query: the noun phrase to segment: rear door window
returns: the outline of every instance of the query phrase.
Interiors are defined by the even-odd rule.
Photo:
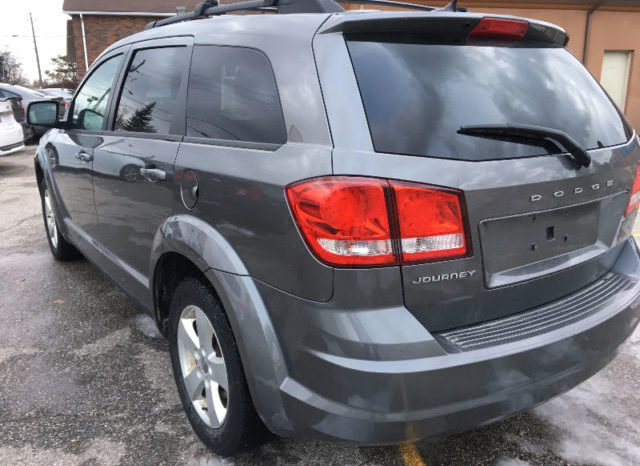
[[[275,79],[269,60],[262,52],[254,49],[239,47],[209,46],[195,46],[193,56],[188,90],[187,109],[187,136],[212,139],[281,144],[286,141],[286,132]]]
[[[388,39],[381,41],[366,37],[350,36],[347,42],[364,106],[375,150],[381,152],[477,161],[522,157],[547,154],[547,148],[514,142],[489,139],[457,134],[461,126],[518,124],[540,126],[562,130],[575,139],[582,148],[589,149],[618,145],[627,141],[630,135],[629,129],[614,105],[596,81],[566,49],[553,47],[458,46],[420,43],[418,37],[413,41]]]
[[[114,130],[148,133],[171,134],[174,120],[177,116],[177,100],[183,77],[187,55],[187,47],[181,46],[144,49],[136,51],[130,63],[117,107]]]

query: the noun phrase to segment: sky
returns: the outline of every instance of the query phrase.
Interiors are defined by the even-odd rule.
[[[10,50],[21,64],[25,75],[30,82],[38,78],[37,64],[29,19],[29,10],[32,13],[43,79],[46,79],[45,70],[53,68],[50,59],[56,56],[66,54],[66,21],[70,17],[62,13],[62,6],[63,0],[0,0],[2,13],[0,17],[0,51]]]

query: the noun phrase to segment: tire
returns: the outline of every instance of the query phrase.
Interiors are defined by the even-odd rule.
[[[44,224],[46,234],[50,249],[55,259],[62,261],[68,261],[76,259],[81,256],[78,250],[64,238],[58,227],[57,220],[53,203],[53,199],[49,194],[48,188],[44,179],[41,179],[39,183],[39,189],[41,196],[41,200]]]
[[[265,439],[266,429],[255,411],[247,385],[236,343],[227,317],[220,303],[210,287],[198,278],[188,277],[178,284],[171,299],[169,319],[169,342],[172,365],[178,391],[187,416],[196,434],[214,452],[225,457],[234,454],[245,448],[256,446]],[[215,412],[214,417],[210,416],[209,412]]]

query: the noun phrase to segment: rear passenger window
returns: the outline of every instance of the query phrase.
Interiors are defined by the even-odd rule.
[[[130,63],[117,107],[114,130],[150,133],[170,134],[176,111],[176,104],[183,75],[186,58],[186,47],[165,47],[136,51]]]
[[[264,143],[283,144],[286,139],[286,132],[275,79],[271,66],[266,56],[258,50],[239,47],[207,46],[195,46],[193,56],[188,90],[187,109],[187,136],[216,139]]]

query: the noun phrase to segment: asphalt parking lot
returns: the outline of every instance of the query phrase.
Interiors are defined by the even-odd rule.
[[[87,260],[58,264],[48,251],[33,170],[34,145],[18,153],[0,158],[0,380],[0,465],[84,464],[302,465],[313,464],[378,465],[622,465],[640,465],[640,331],[636,331],[619,355],[605,370],[570,392],[528,412],[479,429],[438,440],[397,447],[357,447],[274,438],[260,448],[232,458],[221,459],[207,451],[192,432],[182,410],[171,373],[167,344],[141,310]]]

